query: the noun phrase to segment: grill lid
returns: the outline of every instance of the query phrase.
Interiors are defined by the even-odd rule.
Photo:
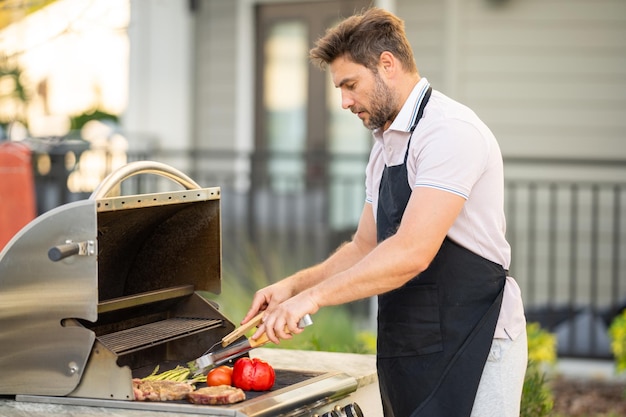
[[[211,188],[109,198],[98,200],[97,208],[98,242],[98,294],[101,301],[187,284],[193,285],[196,290],[203,290],[219,293],[221,286],[221,245],[220,188]]]

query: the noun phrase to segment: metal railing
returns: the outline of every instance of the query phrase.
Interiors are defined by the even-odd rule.
[[[528,320],[540,322],[542,326],[557,335],[559,356],[611,358],[606,330],[614,315],[626,306],[626,161],[505,158],[505,168],[513,167],[515,172],[506,176],[505,193],[505,209],[507,217],[507,237],[511,243],[513,260],[510,270],[522,288]],[[247,153],[223,151],[197,151],[163,151],[146,154],[128,154],[129,160],[151,159],[177,167],[203,186],[220,186],[223,246],[228,247],[243,247],[252,244],[264,260],[280,258],[288,272],[320,261],[353,233],[364,201],[364,169],[368,155],[288,154]],[[159,178],[132,177],[123,183],[123,193],[128,194],[151,192],[167,186]],[[359,314],[368,314],[369,303],[356,308]],[[225,250],[223,256],[228,257],[230,252]],[[595,175],[605,170],[605,175]]]
[[[505,191],[507,222],[507,237],[512,247],[512,260],[511,273],[515,276],[523,291],[527,320],[539,322],[557,336],[559,355],[564,356],[608,358],[612,357],[607,329],[615,315],[626,307],[626,161],[511,159],[505,161],[505,165],[516,164],[529,171],[537,170],[540,163],[552,173],[531,178],[516,178],[507,180]]]

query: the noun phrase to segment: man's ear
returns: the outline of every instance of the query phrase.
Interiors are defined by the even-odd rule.
[[[385,51],[380,54],[379,60],[379,67],[385,74],[390,75],[396,70],[397,62],[394,55],[390,51]]]

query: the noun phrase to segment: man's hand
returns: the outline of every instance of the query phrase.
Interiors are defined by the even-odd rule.
[[[252,301],[251,306],[246,315],[241,322],[242,325],[246,323],[261,311],[273,308],[293,295],[293,292],[287,280],[282,280],[257,291],[254,296]]]
[[[314,300],[309,291],[305,291],[284,301],[276,306],[266,309],[263,318],[262,323],[252,337],[255,340],[265,332],[269,340],[278,345],[281,339],[291,339],[294,334],[299,334],[304,330],[297,326],[299,322],[306,314],[315,314],[319,309],[319,305]]]

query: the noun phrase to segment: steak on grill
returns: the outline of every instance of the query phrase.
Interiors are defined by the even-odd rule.
[[[133,389],[136,401],[172,401],[185,399],[189,393],[190,393],[196,388],[189,383],[164,380],[152,381],[143,381],[137,378],[133,380]]]
[[[238,388],[227,385],[221,385],[219,386],[211,386],[197,389],[187,395],[188,401],[194,404],[211,405],[217,405],[232,404],[243,401],[246,399],[244,391]]]

